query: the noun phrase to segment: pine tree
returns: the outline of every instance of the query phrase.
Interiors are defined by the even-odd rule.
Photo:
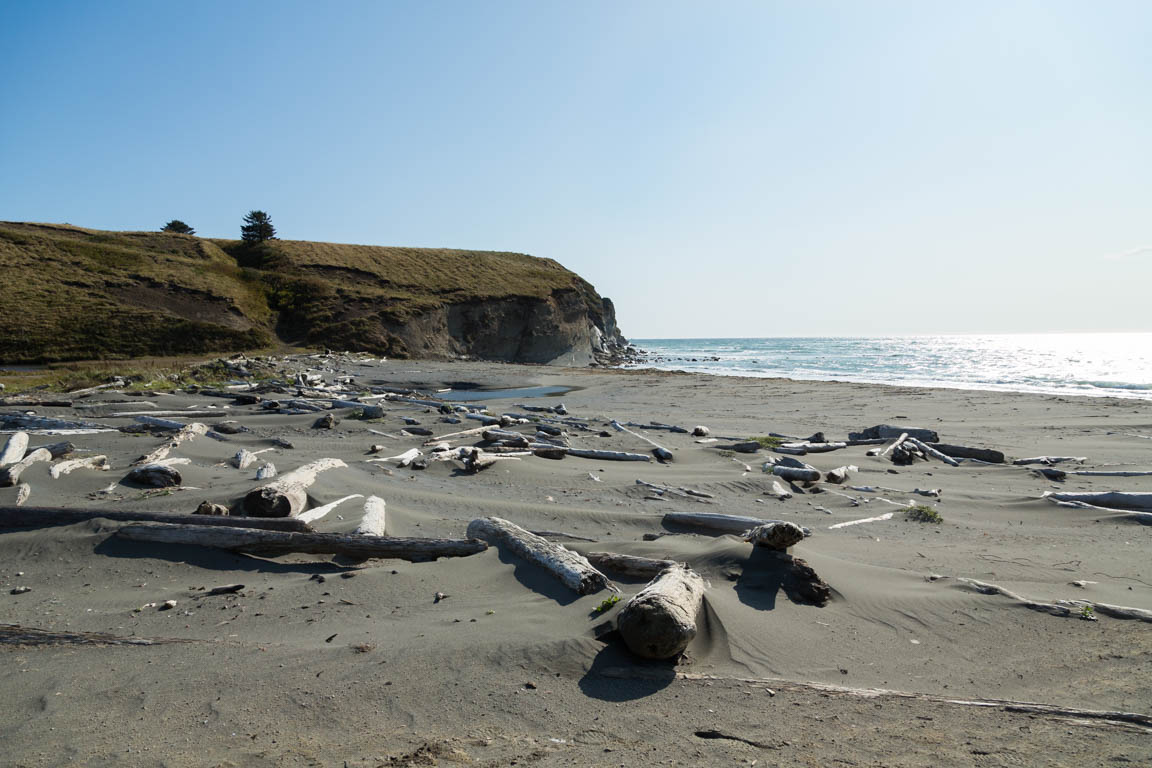
[[[195,235],[195,230],[190,226],[181,220],[173,219],[164,225],[161,231],[192,235]]]
[[[267,240],[275,238],[276,232],[268,213],[258,210],[252,210],[244,218],[244,224],[241,228],[241,234],[242,240],[248,243],[261,243]]]

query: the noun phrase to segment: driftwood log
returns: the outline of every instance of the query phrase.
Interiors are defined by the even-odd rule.
[[[284,532],[220,526],[185,525],[168,525],[157,523],[128,525],[115,532],[118,538],[136,541],[204,546],[239,552],[273,556],[292,553],[339,555],[362,559],[376,558],[399,559],[420,562],[443,557],[468,556],[485,550],[488,546],[482,541],[466,540],[410,538],[394,538],[349,534]]]
[[[335,468],[342,468],[347,466],[343,461],[333,458],[323,458],[298,468],[279,477],[272,482],[252,490],[245,496],[244,505],[248,515],[262,517],[289,517],[299,515],[307,506],[307,490],[315,481],[320,472]]]
[[[1049,465],[1061,463],[1082,463],[1086,461],[1086,457],[1041,456],[1037,457],[1023,458],[1012,461],[1013,465],[1022,466],[1033,464]]]
[[[953,467],[958,467],[959,463],[956,459],[948,455],[913,437],[908,437],[906,441],[919,449],[924,453]]]
[[[1001,452],[996,450],[954,445],[942,443],[928,443],[929,446],[944,454],[956,458],[974,459],[985,462],[998,464],[1005,463],[1007,457]]]
[[[506,520],[496,517],[476,518],[468,525],[467,534],[469,538],[482,540],[494,545],[499,544],[515,554],[549,571],[564,584],[580,594],[589,594],[611,586],[611,582],[583,556],[534,534]]]
[[[899,427],[888,425],[878,425],[864,429],[860,432],[848,434],[849,440],[892,439],[904,434],[926,442],[939,442],[939,435],[934,430],[919,428]]]
[[[696,619],[701,606],[705,587],[703,579],[685,566],[675,565],[662,571],[638,593],[626,602],[617,617],[617,627],[624,642],[633,653],[646,658],[667,659],[679,656],[697,635]]]
[[[642,461],[646,462],[651,460],[651,456],[644,454],[602,450],[569,448],[567,451],[567,455],[584,458],[599,460],[626,461]]]
[[[40,448],[30,452],[17,462],[0,469],[0,487],[11,487],[17,484],[22,473],[34,463],[51,461],[52,455],[50,451],[44,448]]]
[[[68,474],[77,469],[88,468],[104,471],[111,469],[108,463],[107,455],[94,455],[82,458],[72,459],[57,463],[50,467],[50,475],[53,479],[57,479],[62,476]]]
[[[386,505],[384,500],[377,496],[370,496],[365,500],[363,520],[354,531],[355,535],[378,536],[384,536],[386,528]]]
[[[667,568],[677,565],[675,561],[612,553],[600,552],[591,552],[587,554],[588,561],[598,569],[611,571],[624,576],[651,579]]]
[[[775,475],[791,482],[818,482],[821,478],[821,474],[819,470],[812,468],[803,468],[788,466],[778,464],[771,467],[771,472]]]
[[[313,532],[312,528],[307,524],[293,518],[271,519],[236,517],[214,517],[163,513],[140,510],[125,510],[73,508],[15,507],[0,507],[0,529],[67,525],[92,519],[103,518],[115,521],[146,522],[161,522],[177,524],[259,528],[269,530],[300,532]]]
[[[755,546],[782,552],[804,539],[805,535],[804,529],[794,523],[786,521],[775,521],[757,526],[747,531],[744,535],[745,540],[750,542]]]
[[[754,517],[724,514],[704,513],[671,512],[664,515],[662,521],[664,525],[706,529],[721,531],[726,533],[741,534],[759,526],[775,523],[781,523],[786,521],[760,519]],[[801,528],[805,536],[810,535],[810,531],[806,528]]]
[[[179,471],[172,466],[160,463],[149,463],[132,469],[124,479],[129,482],[150,487],[160,488],[178,486],[182,484],[182,477]]]
[[[635,432],[622,425],[617,420],[612,420],[610,423],[612,427],[618,431],[624,432],[652,446],[652,453],[660,462],[672,462],[674,458],[672,452],[654,441]]]
[[[1125,510],[1152,511],[1152,492],[1105,492],[1101,493],[1085,492],[1048,492],[1043,497],[1056,502],[1078,502],[1100,507]]]
[[[16,432],[9,437],[2,451],[0,451],[0,468],[2,468],[19,462],[26,454],[29,442],[29,435],[25,432]]]

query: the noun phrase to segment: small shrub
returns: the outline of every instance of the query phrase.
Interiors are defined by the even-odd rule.
[[[620,597],[617,595],[613,595],[603,601],[593,610],[597,614],[601,614],[608,611],[620,601]]]
[[[1083,604],[1079,611],[1079,615],[1083,620],[1092,621],[1096,621],[1097,619],[1092,605],[1088,604]]]
[[[785,442],[785,439],[769,436],[761,436],[757,437],[752,437],[748,440],[756,442],[762,447],[768,449],[776,448]]]
[[[939,524],[943,522],[943,518],[936,509],[925,505],[917,505],[909,509],[906,513],[906,519],[913,521],[923,523]]]

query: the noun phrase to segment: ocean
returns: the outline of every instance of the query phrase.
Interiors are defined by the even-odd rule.
[[[723,375],[876,383],[880,384],[1132,398],[1152,400],[1152,333],[1032,334],[909,336],[877,337],[658,339],[631,339],[634,344],[648,353],[644,360],[626,367],[685,371]]]

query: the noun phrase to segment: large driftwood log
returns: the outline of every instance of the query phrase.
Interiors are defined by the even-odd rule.
[[[2,451],[0,451],[0,468],[19,462],[26,454],[29,442],[29,435],[25,432],[16,432],[9,437]]]
[[[564,584],[580,594],[589,594],[611,586],[610,580],[583,556],[534,534],[506,520],[495,517],[473,519],[466,530],[468,537],[507,547],[513,553],[546,569]]]
[[[1095,506],[1123,510],[1129,510],[1152,511],[1152,492],[1105,492],[1101,493],[1087,492],[1049,492],[1044,494],[1044,498],[1055,501],[1086,503]]]
[[[802,528],[795,523],[784,521],[775,521],[756,526],[744,533],[744,539],[750,542],[755,546],[782,552],[803,540],[806,534]]]
[[[118,431],[113,427],[103,424],[68,420],[18,413],[2,413],[0,417],[0,422],[7,428],[23,429],[41,431],[80,430],[84,433],[93,432]]]
[[[360,523],[354,531],[356,535],[379,536],[384,536],[386,529],[386,504],[382,498],[375,496],[370,496],[365,500],[364,509],[364,515]]]
[[[307,506],[307,490],[315,481],[320,472],[335,468],[342,468],[347,466],[343,461],[333,458],[322,458],[280,476],[272,482],[252,490],[245,496],[244,505],[249,515],[261,517],[289,517],[299,515]]]
[[[359,559],[378,558],[401,559],[417,562],[432,560],[441,557],[468,556],[485,550],[488,546],[483,541],[467,540],[380,537],[351,534],[285,532],[215,526],[167,525],[157,523],[129,525],[118,530],[115,535],[126,540],[205,546],[240,552],[272,556],[293,553],[340,555]]]
[[[677,657],[697,635],[696,620],[702,601],[705,587],[703,579],[687,567],[676,565],[664,570],[643,589],[625,603],[617,618],[617,627],[624,642],[633,653],[646,658],[665,659]]]
[[[686,527],[701,528],[735,534],[742,534],[756,527],[769,524],[787,522],[778,520],[768,520],[747,516],[707,513],[670,512],[664,515],[662,521],[664,525]],[[810,529],[800,527],[805,536],[810,535]]]
[[[66,508],[14,507],[0,507],[0,529],[26,527],[38,527],[60,525],[67,525],[92,519],[101,518],[117,521],[146,522],[161,522],[177,524],[205,525],[258,528],[270,530],[302,532],[313,532],[312,528],[305,523],[292,518],[272,519],[237,517],[213,517],[152,512],[143,510],[125,510]]]
[[[52,457],[51,452],[44,448],[39,448],[27,454],[20,460],[8,466],[0,468],[0,487],[10,487],[17,484],[22,473],[32,464],[51,461]]]
[[[598,569],[611,571],[625,576],[651,579],[667,568],[677,565],[676,561],[655,559],[621,554],[601,552],[591,552],[587,554],[588,561]]]

